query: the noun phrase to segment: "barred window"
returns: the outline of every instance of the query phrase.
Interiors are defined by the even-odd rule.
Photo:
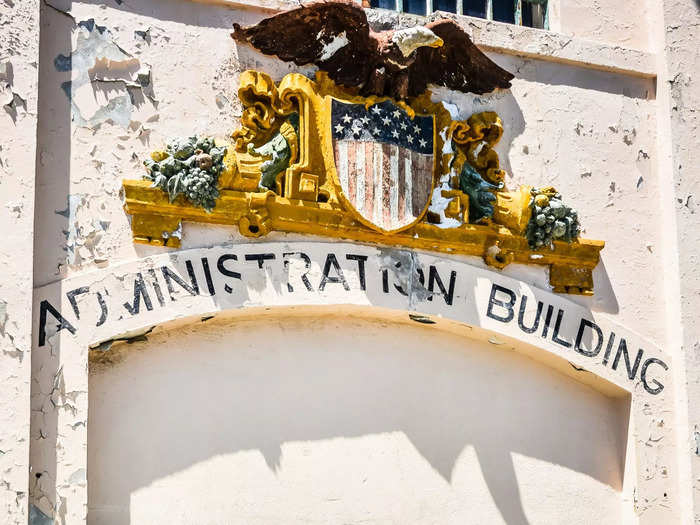
[[[548,29],[547,9],[547,0],[370,0],[370,6],[421,15],[425,15],[439,10],[524,26],[542,29]]]

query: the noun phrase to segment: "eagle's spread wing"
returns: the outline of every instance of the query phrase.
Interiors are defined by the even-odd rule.
[[[374,49],[370,41],[369,26],[366,16],[362,8],[351,3],[323,2],[284,12],[263,20],[255,26],[244,28],[235,23],[232,37],[238,41],[248,43],[263,53],[269,55],[275,55],[285,61],[291,61],[298,65],[315,64],[328,73],[331,78],[338,83],[349,86],[357,86],[365,82],[369,71],[370,58]]]
[[[423,47],[416,50],[416,59],[410,67],[409,96],[416,96],[426,90],[428,84],[440,85],[455,90],[480,94],[491,92],[496,88],[509,88],[513,75],[497,65],[478,49],[465,32],[453,20],[441,20],[425,25],[444,41],[443,45],[437,48]]]

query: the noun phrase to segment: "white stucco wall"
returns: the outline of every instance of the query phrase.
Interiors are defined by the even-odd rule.
[[[288,3],[266,2],[159,0],[14,2],[0,8],[10,32],[0,32],[0,65],[8,55],[14,68],[14,90],[28,102],[16,122],[0,111],[0,128],[9,137],[0,150],[0,224],[8,237],[0,251],[0,509],[20,524],[27,516],[27,475],[33,508],[55,518],[57,523],[84,523],[87,511],[131,517],[136,522],[155,522],[152,512],[187,512],[178,504],[157,506],[158,499],[177,501],[189,489],[203,494],[202,507],[228,498],[222,512],[250,516],[265,496],[279,517],[288,512],[320,522],[365,508],[370,518],[420,521],[426,508],[444,513],[445,521],[468,513],[467,501],[477,501],[484,522],[556,522],[568,508],[567,521],[614,523],[620,515],[634,523],[688,523],[696,515],[699,465],[694,436],[700,423],[696,375],[697,221],[694,220],[696,101],[699,92],[694,83],[698,8],[694,0],[630,3],[553,1],[553,33],[464,18],[458,18],[480,46],[516,76],[510,91],[484,98],[433,90],[461,119],[483,109],[495,109],[504,120],[505,132],[498,150],[509,184],[555,185],[567,200],[576,203],[587,237],[607,241],[595,273],[595,296],[568,298],[588,309],[597,317],[637,333],[673,357],[673,380],[662,399],[647,406],[640,384],[631,389],[640,411],[630,419],[625,488],[607,474],[591,473],[587,455],[592,450],[621,454],[610,442],[625,438],[620,427],[611,430],[610,439],[590,434],[591,450],[575,447],[577,435],[561,440],[554,430],[611,424],[626,417],[609,393],[529,360],[450,335],[430,335],[448,350],[425,349],[428,338],[420,329],[334,321],[333,353],[318,355],[324,347],[303,344],[312,335],[305,326],[282,327],[279,320],[263,333],[272,341],[289,342],[283,353],[259,345],[255,324],[178,329],[141,343],[113,348],[124,360],[93,367],[89,383],[87,350],[62,343],[65,333],[30,354],[31,279],[37,289],[95,273],[107,275],[119,265],[168,251],[132,244],[129,219],[122,209],[121,180],[141,175],[141,161],[172,136],[194,133],[227,136],[235,127],[242,110],[236,98],[239,73],[246,68],[265,70],[278,80],[290,70],[311,73],[238,46],[228,37],[233,23],[252,24]],[[203,452],[189,463],[178,460],[175,448],[162,449],[163,463],[148,463],[129,429],[130,421],[151,425],[154,435],[162,435],[164,420],[149,418],[149,409],[174,418],[183,406],[196,411],[192,378],[178,391],[170,374],[211,375],[208,387],[221,398],[262,394],[253,382],[254,372],[272,381],[253,407],[279,415],[290,405],[271,406],[273,397],[299,384],[299,378],[340,379],[331,365],[340,360],[357,377],[371,363],[398,382],[413,380],[413,397],[420,394],[418,380],[449,386],[471,409],[500,423],[498,403],[523,401],[511,391],[491,400],[486,376],[507,384],[519,373],[527,378],[521,398],[531,399],[534,412],[524,412],[541,423],[536,430],[544,432],[552,409],[577,415],[577,420],[557,422],[549,432],[518,434],[486,445],[486,451],[502,446],[496,465],[486,468],[472,435],[463,434],[468,415],[459,412],[452,399],[444,412],[463,425],[452,434],[427,436],[408,415],[412,406],[393,391],[390,400],[405,411],[394,417],[386,405],[375,408],[398,428],[377,429],[359,416],[336,424],[331,436],[302,433],[300,438],[294,429],[316,429],[312,413],[274,430],[292,430],[280,436],[278,462],[253,442],[219,456]],[[114,54],[112,66],[96,68],[99,81],[89,77],[87,63],[66,60],[82,39],[96,35],[90,20],[108,30],[101,35]],[[183,249],[244,242],[236,228],[184,224]],[[214,491],[204,491],[204,482],[234,468],[255,486],[240,486],[240,500],[230,500],[229,479]],[[546,291],[549,287],[545,269],[513,265],[501,273]],[[363,473],[405,504],[402,508],[383,506],[357,486]],[[121,480],[108,476],[126,452],[150,466]],[[123,410],[129,399],[135,403],[151,380],[173,394],[138,405],[139,410]],[[351,411],[370,401],[354,382],[338,397]],[[415,23],[415,18],[374,11],[370,18],[389,27]],[[120,99],[131,101],[130,109],[82,124]],[[405,339],[415,368],[403,369],[394,342]],[[151,85],[144,89],[127,87],[137,71],[150,71]],[[550,454],[535,454],[529,448],[547,435],[554,439]],[[570,496],[561,487],[576,483],[578,503],[547,504]],[[521,505],[498,502],[492,487],[506,494],[518,493]],[[291,361],[297,383],[285,384],[281,358]],[[509,467],[509,486],[483,481]],[[241,384],[226,382],[225,370],[250,373]],[[33,377],[31,439],[28,439],[30,362]],[[480,258],[450,257],[444,259],[483,268]],[[346,501],[318,503],[335,491],[349,495]],[[298,240],[301,237],[274,233],[261,240]],[[440,446],[448,439],[455,452],[448,462]],[[239,439],[235,427],[227,426],[221,438]],[[225,418],[205,419],[191,435]],[[346,480],[329,471],[357,468]],[[359,349],[349,343],[358,333],[367,339]],[[261,361],[253,359],[252,348],[268,349]],[[482,385],[478,399],[466,380]],[[547,492],[547,484],[559,479],[558,490]],[[277,370],[270,378],[263,373],[265,364]],[[475,492],[466,502],[458,490]],[[240,336],[239,347],[223,343]],[[251,436],[268,440],[262,429]],[[26,463],[31,442],[31,474]],[[224,371],[206,363],[225,363]]]
[[[359,319],[315,317],[213,321],[167,332],[143,342],[121,347],[104,362],[91,365],[88,441],[89,497],[88,524],[144,523],[392,523],[529,523],[620,524],[623,507],[621,498],[628,416],[628,398],[607,396],[516,353],[430,328]]]
[[[682,511],[689,521],[700,522],[700,363],[697,358],[700,341],[700,329],[698,322],[700,279],[697,267],[700,247],[700,230],[696,213],[696,193],[700,178],[696,169],[698,156],[696,144],[697,140],[698,118],[696,110],[700,101],[700,90],[695,75],[699,58],[686,45],[699,39],[698,25],[700,13],[697,2],[676,0],[663,3],[663,12],[657,11],[657,20],[663,19],[663,25],[658,24],[659,37],[657,41],[661,69],[658,82],[660,98],[659,112],[668,124],[663,129],[666,140],[661,140],[663,147],[664,212],[662,219],[666,228],[676,233],[666,237],[665,250],[667,272],[665,276],[667,299],[668,345],[679,364],[677,369],[676,418],[679,429],[678,457],[683,478],[689,481],[682,486],[681,499]]]
[[[27,523],[28,511],[29,427],[29,403],[31,375],[31,313],[33,281],[32,277],[34,204],[39,50],[39,35],[35,29],[39,22],[39,0],[28,0],[20,2],[3,2],[0,6],[0,127],[0,228],[3,233],[3,242],[0,248],[0,352],[0,515],[5,524],[22,524]]]
[[[595,41],[604,42],[634,49],[648,50],[652,44],[651,34],[655,23],[654,14],[654,1],[650,0],[621,2],[594,0],[553,0],[550,5],[553,12],[553,19],[552,30],[571,36]]]

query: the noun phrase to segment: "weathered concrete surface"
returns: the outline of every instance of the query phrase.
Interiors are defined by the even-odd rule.
[[[680,489],[682,514],[687,521],[700,522],[700,321],[698,317],[700,310],[700,227],[698,201],[700,190],[700,152],[698,148],[698,129],[700,125],[700,80],[697,75],[700,65],[697,44],[700,39],[700,3],[693,0],[665,0],[658,18],[663,17],[663,34],[659,35],[659,114],[663,114],[668,120],[667,135],[659,135],[665,143],[664,165],[661,169],[665,179],[664,223],[670,234],[665,244],[664,252],[668,260],[666,275],[668,334],[669,352],[675,353],[677,390],[676,415],[678,423],[678,459],[682,477]]]
[[[489,50],[526,57],[535,57],[541,60],[572,64],[577,66],[607,71],[622,72],[635,76],[653,77],[656,73],[656,61],[653,53],[648,52],[646,48],[636,48],[617,45],[606,40],[597,40],[591,35],[584,33],[569,34],[546,31],[470,17],[459,16],[439,11],[430,18],[448,17],[458,20],[471,37],[475,44],[485,50]]]
[[[595,276],[596,296],[575,300],[601,316],[641,334],[677,357],[683,368],[673,367],[680,386],[668,387],[666,404],[641,407],[626,458],[632,467],[619,498],[633,524],[637,514],[642,523],[690,523],[700,470],[693,440],[700,399],[697,350],[698,277],[695,268],[699,247],[693,210],[697,169],[695,108],[700,107],[694,76],[697,69],[697,6],[690,0],[667,0],[658,13],[648,13],[644,3],[639,12],[614,0],[561,1],[559,34],[464,18],[462,22],[495,62],[516,74],[511,91],[479,98],[436,89],[434,96],[459,118],[490,108],[502,115],[506,129],[498,150],[509,184],[555,185],[578,208],[587,237],[604,239],[607,244]],[[27,278],[30,288],[32,259],[37,287],[167,250],[133,245],[119,190],[122,179],[140,177],[142,159],[172,136],[202,133],[223,137],[236,127],[240,109],[236,95],[239,71],[249,68],[267,71],[277,80],[291,71],[311,72],[237,46],[229,38],[232,22],[251,25],[287,1],[194,3],[187,0],[51,1],[53,8],[42,2],[37,174],[35,259],[31,251],[31,212],[34,156],[21,157],[14,136],[21,132],[23,148],[33,148],[34,132],[30,130],[37,85],[25,80],[37,58],[14,61],[14,81],[20,100],[12,96],[9,113],[0,110],[2,130],[8,129],[0,159],[7,158],[13,177],[0,179],[0,190],[22,205],[2,205],[3,249],[12,251],[0,259],[4,273],[0,290],[13,299],[1,331],[16,330],[10,354],[2,354],[3,405],[12,426],[11,457],[0,456],[3,502],[17,509],[16,495],[26,483],[26,459],[22,462],[22,442],[13,438],[26,432],[27,350],[21,363],[13,348],[29,340]],[[58,522],[83,523],[87,509],[85,463],[87,456],[87,349],[54,344],[36,351],[32,362],[35,385],[32,418],[32,502]],[[242,241],[235,227],[184,224],[182,248],[202,247]],[[12,19],[13,32],[1,32],[12,48],[25,50],[33,21],[23,15]],[[502,272],[534,286],[549,289],[544,269],[513,265]],[[373,17],[382,29],[415,24],[415,18],[383,12]],[[31,3],[5,0],[7,12],[26,13]],[[273,234],[262,240],[294,240],[300,236]],[[647,23],[660,26],[665,19],[660,35],[648,33]],[[474,258],[453,258],[477,266],[484,263]],[[148,75],[148,88],[133,84]],[[657,57],[663,66],[656,86]],[[104,43],[98,54],[89,42]],[[86,60],[68,60],[74,52]],[[27,99],[27,115],[20,99]]]
[[[0,521],[9,524],[27,524],[28,514],[29,417],[31,322],[34,201],[39,47],[39,0],[23,0],[19,2],[7,1],[0,3],[0,117],[0,228],[3,237],[0,249],[0,374]]]
[[[610,44],[614,46],[643,50],[649,49],[653,44],[650,30],[656,22],[651,13],[655,2],[651,1],[612,1],[590,0],[561,0],[557,2],[551,2],[554,12],[550,19],[550,25],[551,29],[562,34]]]

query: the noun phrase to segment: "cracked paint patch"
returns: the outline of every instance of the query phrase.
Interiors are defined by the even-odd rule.
[[[94,19],[78,22],[76,43],[74,49],[69,56],[59,54],[54,60],[54,66],[59,71],[72,71],[71,80],[63,83],[62,88],[71,101],[72,119],[78,126],[94,129],[107,121],[126,129],[130,126],[134,110],[147,98],[155,104],[155,96],[153,91],[151,69],[116,44],[111,33],[106,27],[96,24]]]
[[[179,222],[177,228],[171,231],[163,231],[161,236],[165,239],[173,238],[182,239],[182,222]]]
[[[26,113],[27,109],[27,104],[26,99],[21,96],[13,90],[14,74],[12,63],[8,60],[0,62],[0,104],[16,124],[18,117]]]
[[[390,270],[396,281],[395,285],[400,289],[399,292],[410,297],[410,304],[412,308],[414,301],[424,301],[433,295],[424,285],[425,278],[416,254],[412,252],[380,249],[380,269],[386,272]]]
[[[13,334],[8,332],[8,327],[9,315],[7,311],[7,307],[8,303],[4,300],[0,300],[0,336],[6,338],[10,343],[1,349],[3,354],[18,360],[22,362],[24,355],[24,350],[23,350],[15,344],[15,338]],[[17,323],[13,323],[15,333],[17,330]]]
[[[91,209],[90,200],[86,194],[69,194],[67,206],[64,210],[56,210],[55,213],[66,218],[68,229],[63,231],[66,238],[66,243],[64,249],[66,253],[66,263],[70,266],[78,266],[87,261],[92,261],[99,265],[107,262],[107,253],[99,246],[104,234],[110,226],[110,221],[99,220]]]

